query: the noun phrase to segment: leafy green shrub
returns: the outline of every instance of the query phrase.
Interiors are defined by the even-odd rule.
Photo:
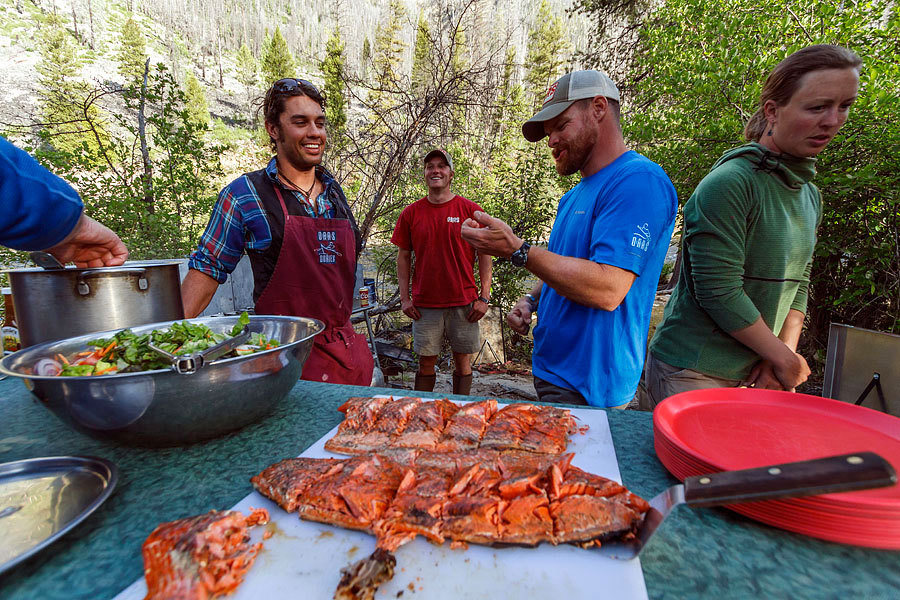
[[[828,323],[837,322],[895,332],[900,331],[900,203],[898,197],[897,157],[900,153],[900,63],[900,12],[895,4],[879,1],[868,3],[823,3],[812,0],[778,0],[763,4],[746,0],[667,0],[645,18],[631,79],[625,83],[626,135],[636,148],[663,166],[674,182],[681,202],[686,201],[700,180],[723,151],[743,142],[741,134],[768,72],[789,53],[813,43],[833,43],[853,49],[864,60],[859,97],[841,134],[819,157],[817,184],[823,194],[824,212],[811,280],[806,353],[811,359],[827,342]]]

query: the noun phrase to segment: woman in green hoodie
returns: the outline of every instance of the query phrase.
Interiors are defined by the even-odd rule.
[[[844,124],[858,91],[861,60],[853,51],[830,45],[814,45],[795,52],[779,63],[766,79],[757,110],[743,132],[749,142],[722,155],[685,205],[681,273],[652,341],[637,396],[639,407],[650,411],[661,400],[676,393],[703,388],[747,386],[792,391],[810,375],[809,366],[796,349],[805,316],[810,269],[822,212],[820,193],[813,183],[816,158]]]

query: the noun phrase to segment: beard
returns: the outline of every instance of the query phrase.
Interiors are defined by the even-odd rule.
[[[582,121],[579,131],[570,141],[557,144],[553,151],[556,169],[561,176],[567,176],[581,171],[591,155],[597,139],[596,131]],[[557,158],[561,151],[566,151],[561,160]]]

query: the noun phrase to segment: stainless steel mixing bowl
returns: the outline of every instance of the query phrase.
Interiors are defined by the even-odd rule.
[[[26,386],[45,406],[64,422],[89,435],[128,444],[155,446],[173,446],[208,439],[242,427],[270,413],[296,383],[312,347],[314,336],[324,329],[323,323],[312,318],[279,316],[250,316],[249,329],[281,342],[280,347],[248,355],[212,361],[193,373],[179,373],[172,369],[83,377],[35,376],[30,370],[39,359],[55,357],[58,353],[68,357],[87,348],[87,341],[114,335],[120,329],[94,333],[33,346],[4,357],[0,363],[0,373],[23,379]],[[191,323],[204,323],[216,332],[228,334],[238,320],[237,316],[190,319]],[[130,328],[137,334],[170,326],[173,320]]]

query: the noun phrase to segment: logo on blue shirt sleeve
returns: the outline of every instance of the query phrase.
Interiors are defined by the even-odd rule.
[[[651,236],[648,222],[643,224],[636,227],[637,230],[633,234],[631,242],[631,246],[647,252],[651,240]]]

